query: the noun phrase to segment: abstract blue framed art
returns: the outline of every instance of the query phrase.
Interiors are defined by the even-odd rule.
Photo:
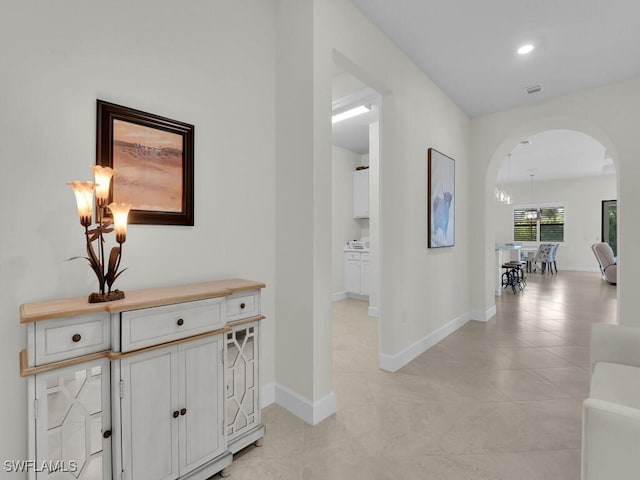
[[[432,148],[428,148],[428,248],[451,247],[455,245],[455,160]]]

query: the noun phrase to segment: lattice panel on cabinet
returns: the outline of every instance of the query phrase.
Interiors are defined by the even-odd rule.
[[[250,325],[238,327],[227,334],[226,390],[226,402],[227,436],[233,437],[257,425],[259,421],[258,415],[256,386],[257,380],[257,361],[256,325]]]
[[[46,443],[46,458],[41,458],[38,463],[45,462],[49,467],[37,475],[52,474],[49,478],[88,479],[103,478],[103,436],[104,394],[103,389],[109,374],[106,362],[100,364],[61,370],[55,373],[46,374],[36,379],[37,396],[41,413],[35,422],[43,421],[44,425],[37,429],[46,437],[41,439]]]

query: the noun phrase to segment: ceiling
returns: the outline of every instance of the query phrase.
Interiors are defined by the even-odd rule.
[[[469,115],[473,117],[524,105],[631,78],[640,75],[640,29],[637,22],[640,17],[640,2],[636,0],[425,0],[350,0],[373,22]],[[515,50],[527,42],[537,47],[531,54],[520,56]],[[523,88],[542,84],[542,93],[526,95]]]
[[[640,29],[637,24],[640,13],[640,0],[492,0],[486,3],[475,0],[350,0],[375,24],[470,116],[475,117],[511,108],[529,105],[556,97],[640,76]],[[604,147],[587,135],[565,130],[552,130],[530,138],[532,144],[516,146],[508,163],[511,182],[529,181],[531,173],[539,180],[615,173],[610,159],[605,159]],[[334,144],[359,153],[368,153],[368,118],[361,116],[334,125]],[[337,68],[334,72],[334,101],[348,97],[347,91],[336,87],[336,78],[349,75]],[[526,43],[534,44],[535,48],[529,55],[517,55],[516,49]],[[527,95],[523,88],[541,84],[542,92]],[[497,177],[506,176],[506,161]]]
[[[507,157],[497,175],[496,182],[500,184],[524,182],[529,182],[533,174],[536,181],[579,177],[607,175],[616,174],[612,160],[606,157],[605,147],[592,137],[579,131],[554,129],[542,132],[525,139],[511,151],[511,155]]]
[[[378,121],[379,117],[380,95],[374,90],[366,85],[349,73],[345,71],[338,66],[334,64],[332,90],[332,111],[334,115],[365,104],[371,111],[336,123],[332,124],[333,144],[359,154],[369,154],[369,124]]]

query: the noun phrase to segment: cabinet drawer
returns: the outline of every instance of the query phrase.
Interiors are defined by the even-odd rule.
[[[35,365],[40,365],[110,349],[110,316],[106,313],[92,314],[61,319],[36,322],[35,327]]]
[[[136,310],[121,313],[121,351],[125,352],[163,343],[215,330],[224,326],[224,298],[218,298],[182,303],[173,305]]]
[[[361,253],[359,252],[346,252],[345,255],[345,260],[353,260],[360,261],[361,255]]]
[[[245,293],[227,297],[227,321],[233,321],[258,315],[260,310],[259,299],[259,293],[253,292],[249,294]]]

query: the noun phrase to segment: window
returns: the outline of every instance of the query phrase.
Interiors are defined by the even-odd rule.
[[[521,207],[514,207],[514,241],[525,242],[564,242],[565,207],[561,205],[544,205],[546,206]],[[532,211],[538,211],[538,218],[530,221],[527,214]]]

